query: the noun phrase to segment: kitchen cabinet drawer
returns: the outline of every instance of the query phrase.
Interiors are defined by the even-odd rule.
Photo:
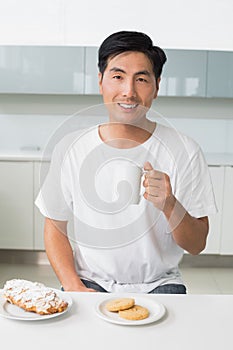
[[[22,93],[45,94],[84,94],[84,47],[78,47],[31,46],[0,46],[0,93]]]
[[[172,50],[165,50],[167,57],[167,61],[164,66],[161,78],[161,81],[159,93],[160,96],[195,96],[204,97],[206,93],[206,81],[207,59],[207,51],[195,50]]]
[[[220,97],[233,98],[233,52],[210,51],[208,54],[208,60],[207,83],[207,97]]]
[[[0,162],[0,249],[33,249],[33,208],[32,204],[33,196],[33,164],[30,162]]]

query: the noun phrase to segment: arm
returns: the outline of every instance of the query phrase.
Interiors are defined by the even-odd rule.
[[[96,291],[85,287],[78,276],[75,267],[72,248],[68,239],[67,234],[67,221],[59,221],[46,218],[45,220],[44,237],[45,247],[47,255],[52,267],[55,272],[65,291],[74,291],[85,292]]]
[[[198,254],[205,248],[209,228],[208,221],[208,217],[196,218],[191,216],[174,196],[172,192],[169,176],[161,172],[154,170],[149,162],[147,162],[144,167],[147,171],[143,185],[145,188],[144,198],[152,202],[154,206],[163,212],[168,221],[170,230],[176,243],[181,247],[193,255]]]

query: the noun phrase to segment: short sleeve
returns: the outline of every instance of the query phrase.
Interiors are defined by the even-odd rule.
[[[217,213],[217,208],[214,193],[212,182],[209,169],[203,154],[202,150],[198,147],[191,157],[190,161],[180,172],[179,181],[179,185],[177,186],[176,197],[182,204],[189,213],[191,215],[195,217],[202,217]]]
[[[47,175],[36,199],[35,204],[39,209],[43,216],[56,220],[66,221],[70,219],[72,203],[71,196],[67,188],[62,183],[62,169],[64,161],[65,153],[60,144],[58,144],[54,149],[51,159],[49,170]]]

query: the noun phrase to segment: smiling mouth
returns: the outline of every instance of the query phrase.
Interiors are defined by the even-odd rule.
[[[138,105],[139,104],[132,104],[118,103],[119,106],[125,109],[129,109],[128,110],[136,108]]]

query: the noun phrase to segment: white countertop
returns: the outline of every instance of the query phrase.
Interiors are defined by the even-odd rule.
[[[107,298],[115,297],[119,298],[119,294],[95,293],[80,293],[72,292],[67,294],[72,297],[73,305],[67,313],[51,319],[39,321],[17,321],[0,316],[1,343],[6,345],[7,349],[14,350],[21,347],[25,350],[50,349],[62,350],[70,348],[93,350],[103,350],[107,349],[116,350],[125,350],[158,349],[169,350],[173,349],[186,350],[208,349],[217,350],[224,348],[232,349],[233,295],[140,295],[163,304],[166,309],[165,315],[159,320],[151,324],[137,326],[133,325],[128,326],[110,323],[98,317],[95,310],[96,304]],[[137,294],[128,294],[137,300]]]
[[[1,151],[0,149],[0,161],[49,161],[50,159],[49,155],[44,155],[42,150],[36,151],[35,150],[31,151],[22,151],[18,150],[12,151]],[[233,166],[233,153],[205,153],[205,157],[208,164],[208,165],[217,166]]]
[[[44,156],[43,151],[39,150],[39,151],[34,150],[30,151],[13,150],[9,151],[1,151],[0,149],[0,161],[49,161],[50,159],[50,157],[46,156],[47,157]]]
[[[233,166],[233,153],[205,153],[205,157],[208,164],[209,165],[218,166]]]

